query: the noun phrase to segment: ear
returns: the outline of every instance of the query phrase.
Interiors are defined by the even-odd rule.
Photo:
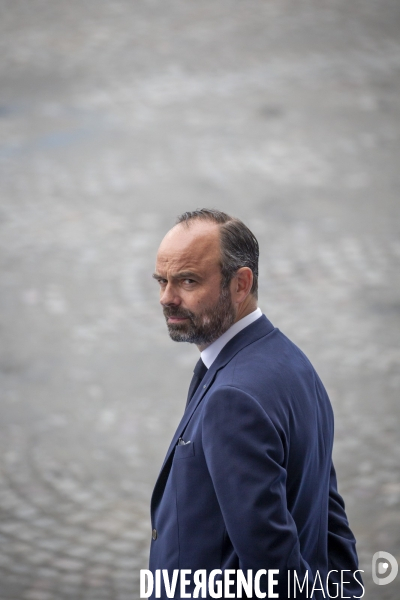
[[[247,267],[241,267],[236,273],[232,281],[232,286],[233,300],[238,303],[242,303],[250,293],[252,287],[253,281],[253,273],[251,269]]]

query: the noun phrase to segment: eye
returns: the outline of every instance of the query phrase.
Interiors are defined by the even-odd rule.
[[[195,280],[187,278],[183,280],[183,283],[186,285],[190,285],[196,283]]]

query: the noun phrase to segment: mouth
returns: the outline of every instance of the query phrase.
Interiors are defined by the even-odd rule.
[[[167,317],[167,322],[170,323],[180,323],[185,321],[189,319],[188,317],[179,317],[169,316],[171,317]]]

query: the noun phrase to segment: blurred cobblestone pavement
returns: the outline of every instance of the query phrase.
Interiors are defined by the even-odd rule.
[[[169,341],[157,299],[157,288],[151,277],[158,242],[180,212],[200,206],[220,207],[244,219],[259,237],[262,249],[260,305],[268,317],[307,352],[329,390],[336,416],[335,460],[365,575],[368,599],[398,600],[400,593],[400,577],[390,585],[376,587],[371,580],[371,554],[382,549],[400,558],[399,398],[400,378],[399,318],[399,267],[400,3],[396,0],[231,1],[137,0],[0,1],[0,300],[1,304],[0,535],[0,600],[137,600],[139,568],[146,568],[150,533],[148,506],[153,483],[181,412],[198,350]]]

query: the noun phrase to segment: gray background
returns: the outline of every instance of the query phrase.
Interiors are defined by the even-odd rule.
[[[335,463],[367,583],[367,598],[398,600],[400,580],[379,588],[371,582],[371,557],[382,549],[400,558],[399,407],[400,368],[399,327],[399,265],[400,3],[396,0],[262,0],[80,1],[0,0],[0,291],[1,313],[0,526],[0,600],[136,600],[139,568],[146,568],[150,533],[148,506],[154,480],[182,409],[198,350],[169,340],[151,275],[158,242],[180,212],[202,206],[218,207],[244,219],[258,237],[261,245],[261,307],[268,317],[309,355],[329,391],[336,415]]]

